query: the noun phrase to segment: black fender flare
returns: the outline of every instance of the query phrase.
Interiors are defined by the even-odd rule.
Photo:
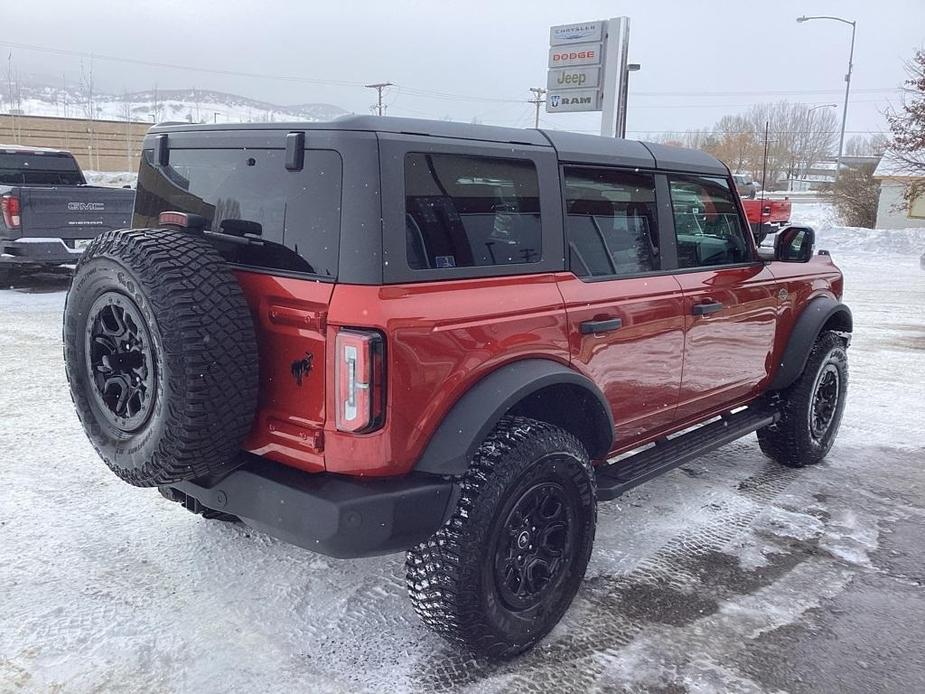
[[[612,446],[614,434],[613,414],[604,395],[592,381],[579,373],[555,361],[539,358],[531,358],[514,362],[498,368],[480,380],[453,405],[431,438],[415,467],[416,471],[442,475],[460,475],[465,473],[477,448],[504,415],[534,395],[542,396],[540,391],[552,387],[567,388],[569,392],[580,393],[588,412],[571,412],[573,418],[583,420],[583,428],[588,434],[582,440],[592,459],[604,457]]]
[[[803,371],[815,343],[826,324],[832,322],[839,331],[851,333],[853,326],[851,310],[844,304],[828,296],[822,296],[812,299],[797,318],[785,349],[780,359],[778,370],[767,389],[771,391],[781,390],[793,384]]]

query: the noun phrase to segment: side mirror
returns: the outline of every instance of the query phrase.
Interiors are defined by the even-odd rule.
[[[813,256],[815,241],[815,233],[813,228],[805,226],[790,226],[780,231],[777,235],[774,246],[774,260],[781,262],[808,262]]]

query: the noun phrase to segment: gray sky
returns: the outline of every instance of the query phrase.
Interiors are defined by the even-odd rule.
[[[724,113],[741,111],[754,103],[786,99],[810,104],[841,103],[851,27],[830,20],[798,24],[793,20],[800,14],[834,14],[859,22],[848,131],[885,130],[882,113],[904,78],[903,62],[925,43],[925,0],[780,0],[770,4],[748,0],[706,2],[653,0],[631,2],[471,0],[451,3],[386,0],[375,2],[277,0],[261,4],[239,0],[168,0],[115,3],[109,0],[44,0],[40,3],[10,2],[4,8],[0,51],[8,55],[9,42],[200,68],[345,82],[349,85],[316,85],[275,79],[224,75],[116,62],[97,58],[93,61],[96,84],[110,91],[197,87],[228,91],[281,104],[325,102],[366,114],[375,94],[358,84],[388,80],[401,85],[388,92],[389,114],[467,120],[476,117],[486,123],[532,126],[531,86],[544,86],[549,25],[627,15],[632,18],[630,60],[644,66],[630,81],[629,136],[645,138],[650,132],[709,126]],[[14,64],[22,73],[31,70],[75,80],[80,72],[80,57],[39,52],[12,47]],[[549,127],[596,131],[600,114],[543,114],[542,123]]]

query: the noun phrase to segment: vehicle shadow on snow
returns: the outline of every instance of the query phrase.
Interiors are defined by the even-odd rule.
[[[38,272],[23,274],[17,273],[10,278],[9,282],[0,287],[0,291],[13,291],[26,294],[33,294],[50,293],[68,290],[72,276],[70,272]]]

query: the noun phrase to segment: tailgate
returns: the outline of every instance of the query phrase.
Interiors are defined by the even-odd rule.
[[[134,191],[126,189],[86,186],[63,186],[59,187],[24,187],[19,189],[22,210],[21,237],[42,237],[68,239],[85,239],[92,238],[103,231],[130,226],[134,201]]]
[[[245,450],[308,471],[324,470],[323,447],[323,431],[325,423],[326,356],[326,328],[327,314],[334,283],[280,277],[238,270],[236,275],[251,309],[260,350],[260,383],[258,409],[250,435],[244,444]]]

